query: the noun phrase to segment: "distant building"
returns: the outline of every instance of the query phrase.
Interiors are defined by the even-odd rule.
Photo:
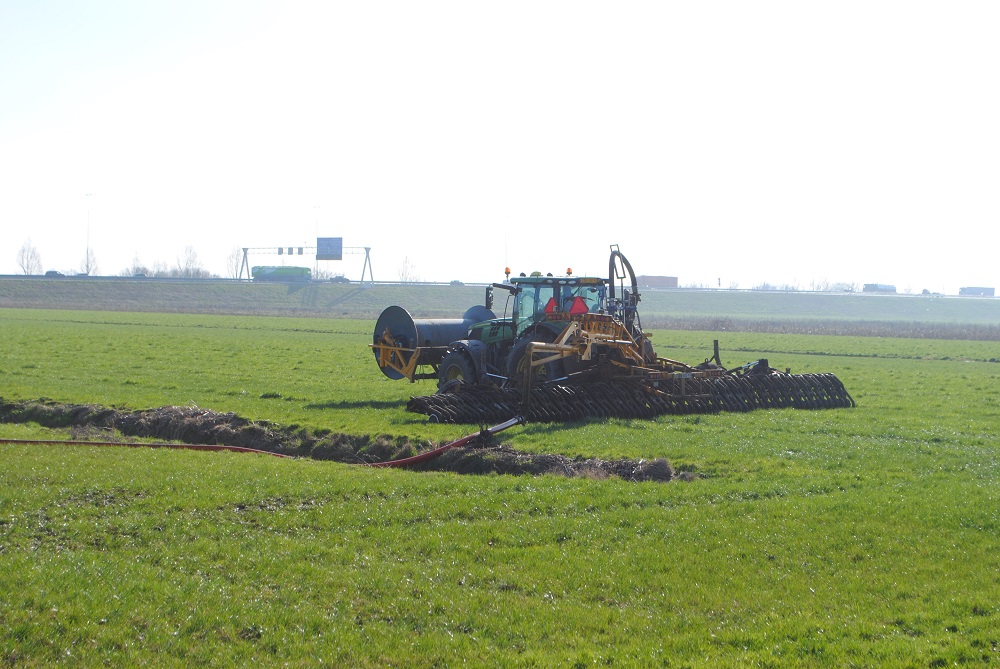
[[[959,296],[966,296],[993,297],[995,296],[995,289],[992,287],[963,287],[959,289]]]
[[[649,288],[678,288],[678,278],[669,276],[651,276],[641,275],[636,277],[637,283],[640,287]]]
[[[896,288],[894,285],[884,284],[878,284],[872,283],[872,284],[863,284],[863,292],[876,293],[896,293]]]

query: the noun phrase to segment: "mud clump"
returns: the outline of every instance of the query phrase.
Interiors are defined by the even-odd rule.
[[[74,440],[124,441],[121,436],[156,439],[182,443],[233,446],[309,458],[355,464],[372,464],[410,457],[434,446],[427,444],[420,446],[403,437],[336,434],[317,435],[304,429],[283,428],[265,421],[251,421],[232,413],[220,413],[193,406],[169,406],[146,410],[128,411],[92,405],[66,405],[43,399],[32,402],[8,402],[0,399],[0,422],[11,423],[33,422],[45,427],[70,429]],[[595,458],[573,458],[561,455],[529,453],[517,450],[507,444],[497,444],[492,437],[480,437],[466,446],[450,449],[437,457],[409,468],[418,471],[446,471],[460,474],[555,475],[596,479],[617,478],[629,481],[669,481],[675,478],[675,472],[666,460],[603,460]]]
[[[666,460],[660,459],[649,461],[617,460],[604,460],[593,458],[572,458],[562,455],[529,453],[517,450],[505,444],[495,445],[488,444],[452,449],[426,464],[428,468],[465,474],[543,475],[547,474],[598,479],[614,477],[631,481],[670,481],[674,476],[673,469]],[[413,469],[423,469],[422,465]]]

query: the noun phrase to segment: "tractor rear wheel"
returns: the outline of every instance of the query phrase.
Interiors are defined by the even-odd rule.
[[[515,343],[509,355],[506,368],[508,384],[517,387],[523,386],[525,377],[525,368],[528,363],[527,346],[533,342],[540,342],[551,343],[551,339],[547,338],[543,335],[536,333]],[[532,386],[537,386],[564,376],[563,360],[559,359],[536,367],[532,371]]]
[[[453,350],[446,354],[439,367],[439,388],[458,383],[474,384],[478,380],[474,364],[464,352],[459,350]]]

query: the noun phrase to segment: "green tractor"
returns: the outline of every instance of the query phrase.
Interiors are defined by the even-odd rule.
[[[637,307],[640,297],[634,272],[626,258],[613,245],[608,278],[542,275],[538,273],[511,278],[487,288],[486,305],[470,308],[462,319],[416,320],[398,305],[387,308],[377,320],[372,347],[381,371],[392,379],[437,379],[436,395],[412,398],[407,408],[441,421],[475,423],[521,415],[530,420],[556,421],[592,417],[650,417],[664,413],[709,412],[787,406],[814,408],[853,406],[854,402],[838,379],[830,374],[794,375],[773,369],[763,359],[726,371],[721,362],[717,341],[711,358],[695,366],[657,356],[648,336],[642,330]],[[505,316],[499,319],[492,310],[497,289],[507,293]]]
[[[571,270],[564,276],[543,275],[539,272],[508,279],[503,283],[494,283],[488,288],[485,306],[470,308],[461,320],[414,319],[401,307],[387,307],[377,322],[372,346],[381,369],[389,378],[411,380],[437,378],[440,390],[451,389],[458,383],[521,386],[529,375],[535,384],[571,381],[571,377],[592,366],[584,362],[597,361],[592,352],[587,361],[580,359],[562,337],[572,322],[578,331],[607,330],[609,324],[618,323],[630,336],[628,343],[618,338],[604,345],[602,353],[624,346],[639,347],[652,357],[652,348],[641,332],[635,307],[638,295],[630,265],[618,250],[612,252],[612,279],[573,276]],[[495,289],[508,293],[505,317],[497,318],[493,310]],[[624,276],[625,270],[632,279],[632,290],[621,290],[622,299],[616,299],[615,276]],[[562,349],[549,351],[532,365],[532,353],[562,340]],[[433,372],[419,371],[421,366],[431,366]]]

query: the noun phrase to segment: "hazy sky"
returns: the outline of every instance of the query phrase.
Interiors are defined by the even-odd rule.
[[[505,265],[521,270],[606,274],[609,244],[618,244],[639,274],[678,275],[681,283],[749,287],[760,284],[893,283],[901,290],[955,292],[963,285],[1000,286],[997,252],[1000,232],[1000,2],[501,2],[184,2],[0,0],[0,273],[18,273],[17,252],[29,238],[48,270],[79,271],[89,240],[102,274],[118,274],[133,261],[174,265],[190,245],[206,269],[224,275],[233,248],[314,245],[316,236],[343,236],[345,247],[370,247],[374,279],[499,281]],[[359,279],[363,255],[322,267]],[[250,264],[281,264],[285,256],[253,255]]]

